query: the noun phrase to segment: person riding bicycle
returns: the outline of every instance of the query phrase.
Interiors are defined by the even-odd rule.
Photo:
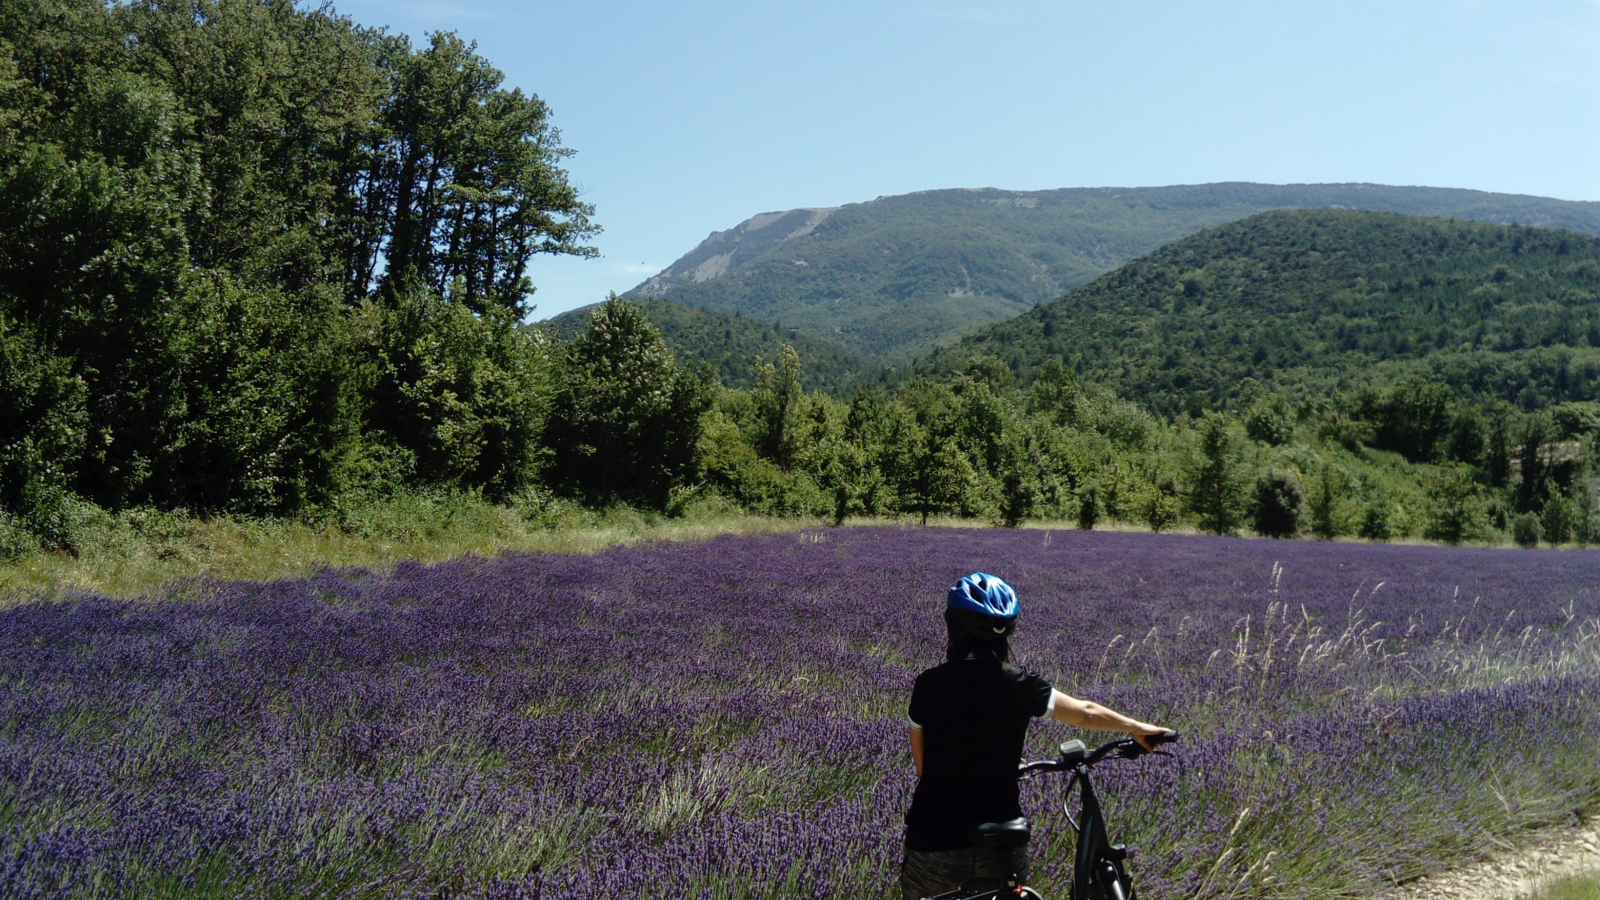
[[[1096,730],[1126,732],[1149,751],[1151,736],[1166,734],[1168,729],[1135,720],[1097,704],[1069,696],[1032,671],[1009,662],[1009,638],[1018,623],[1019,608],[1015,591],[998,577],[978,571],[949,589],[944,615],[949,635],[947,662],[922,672],[915,682],[909,706],[910,744],[918,781],[907,816],[900,885],[904,900],[918,900],[966,886],[997,885],[1012,872],[1028,873],[1027,847],[981,850],[968,838],[968,830],[982,823],[1008,821],[1021,816],[1017,768],[1030,719],[1046,716],[1070,725]]]

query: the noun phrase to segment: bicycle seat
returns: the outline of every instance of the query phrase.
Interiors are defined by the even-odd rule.
[[[1031,839],[1031,829],[1029,821],[1023,816],[1009,821],[984,823],[968,830],[967,837],[980,847],[1016,847],[1025,846]]]

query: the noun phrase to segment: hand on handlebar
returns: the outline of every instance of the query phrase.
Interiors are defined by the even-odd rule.
[[[1137,724],[1136,729],[1129,732],[1136,742],[1147,752],[1154,752],[1159,745],[1170,741],[1176,738],[1176,733],[1170,729],[1141,722]]]

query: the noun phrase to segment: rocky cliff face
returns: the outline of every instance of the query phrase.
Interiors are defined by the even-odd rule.
[[[726,231],[714,232],[693,250],[664,270],[628,292],[627,296],[647,299],[662,297],[676,279],[697,283],[708,281],[760,257],[784,242],[810,233],[833,213],[838,207],[806,208],[759,214]]]

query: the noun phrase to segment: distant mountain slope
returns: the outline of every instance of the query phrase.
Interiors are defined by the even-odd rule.
[[[1473,394],[1496,396],[1530,407],[1600,397],[1600,240],[1576,233],[1354,211],[1273,211],[1199,233],[1136,260],[1049,304],[942,348],[912,368],[923,375],[950,372],[979,352],[1000,357],[1026,380],[1049,358],[1061,359],[1087,381],[1105,384],[1159,412],[1175,414],[1196,398],[1218,405],[1235,396],[1243,380],[1251,377],[1302,398],[1409,370],[1425,372]]]
[[[1151,188],[1071,189],[1029,192],[990,189],[929,191],[829,209],[804,209],[758,216],[729,231],[715,233],[688,255],[630,292],[629,297],[667,297],[683,304],[777,322],[888,362],[903,361],[984,325],[1006,320],[1161,246],[1216,225],[1277,208],[1350,208],[1560,228],[1600,236],[1600,204],[1453,189],[1367,185],[1266,185],[1235,183]]]
[[[709,363],[717,372],[723,384],[732,387],[748,387],[753,383],[756,357],[773,362],[785,343],[794,346],[802,362],[802,386],[808,390],[817,389],[840,394],[855,384],[859,376],[877,374],[878,368],[860,355],[832,343],[740,315],[692,308],[668,300],[640,299],[635,301],[657,328],[680,361]],[[593,307],[586,307],[559,315],[540,324],[562,340],[569,340],[586,330]]]

